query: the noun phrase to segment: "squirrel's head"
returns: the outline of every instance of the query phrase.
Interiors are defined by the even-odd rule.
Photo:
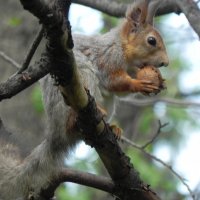
[[[153,23],[153,18],[156,11],[158,7],[158,1],[149,5],[150,0],[141,0],[135,2],[127,11],[125,21],[122,26],[121,32],[122,46],[124,53],[125,59],[129,65],[132,65],[137,67],[141,67],[145,65],[153,65],[157,67],[166,66],[169,64],[169,61],[164,43],[158,31],[154,28]]]

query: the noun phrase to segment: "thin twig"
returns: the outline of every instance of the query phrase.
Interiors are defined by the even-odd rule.
[[[170,170],[172,174],[174,174],[187,189],[189,193],[193,200],[195,200],[195,195],[192,190],[189,186],[185,181],[185,179],[174,170],[171,165],[169,165],[160,159],[150,153],[146,151],[143,147],[136,144],[127,138],[123,136],[122,135],[121,139],[124,143],[125,142],[135,148],[139,150],[146,155],[150,157],[154,160],[158,162],[164,166],[169,170]]]
[[[33,56],[41,41],[43,37],[44,29],[42,26],[41,28],[37,34],[31,46],[25,59],[23,63],[21,68],[20,69],[17,73],[19,74],[21,73],[28,68],[29,65]]]
[[[180,91],[178,95],[181,97],[186,98],[187,97],[200,95],[200,90],[195,90],[187,93],[181,92]]]
[[[20,66],[17,62],[7,55],[2,51],[0,51],[0,55],[3,59],[9,63],[14,67],[18,69],[20,68]]]
[[[161,124],[161,122],[159,119],[158,124],[159,124],[157,132],[155,134],[151,139],[152,140],[150,140],[145,144],[142,146],[141,145],[142,149],[144,149],[151,144],[154,143],[154,142],[160,134],[161,133],[161,129],[168,125],[170,123],[167,123]]]
[[[170,98],[164,97],[154,97],[146,99],[139,99],[127,97],[123,98],[121,98],[119,99],[131,105],[142,107],[147,106],[149,106],[159,102],[161,102],[165,103],[169,105],[173,105],[179,107],[191,107],[189,106],[196,107],[200,107],[200,103],[198,102],[182,100]]]

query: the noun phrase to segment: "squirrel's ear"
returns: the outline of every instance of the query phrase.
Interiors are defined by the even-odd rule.
[[[160,1],[158,0],[153,2],[149,5],[148,13],[146,18],[146,22],[152,25],[153,25],[153,19],[156,12],[160,5]]]
[[[127,9],[126,16],[127,20],[130,21],[137,29],[137,27],[142,25],[146,23],[146,20],[148,8],[149,0],[142,0],[134,2],[132,6],[131,7]]]

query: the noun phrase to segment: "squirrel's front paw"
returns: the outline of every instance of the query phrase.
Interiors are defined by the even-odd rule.
[[[110,127],[115,136],[116,139],[119,140],[120,140],[122,135],[123,131],[121,128],[114,124],[113,124],[111,125],[110,126]]]
[[[134,79],[132,80],[132,84],[131,88],[132,92],[140,92],[146,95],[151,94],[149,93],[153,93],[156,94],[160,92],[160,88],[153,83],[152,81],[146,80],[140,80]]]

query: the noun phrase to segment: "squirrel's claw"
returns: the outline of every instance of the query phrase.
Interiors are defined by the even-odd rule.
[[[111,125],[110,126],[110,127],[115,136],[116,139],[119,140],[120,140],[122,135],[123,131],[121,128],[114,124],[113,124]]]

